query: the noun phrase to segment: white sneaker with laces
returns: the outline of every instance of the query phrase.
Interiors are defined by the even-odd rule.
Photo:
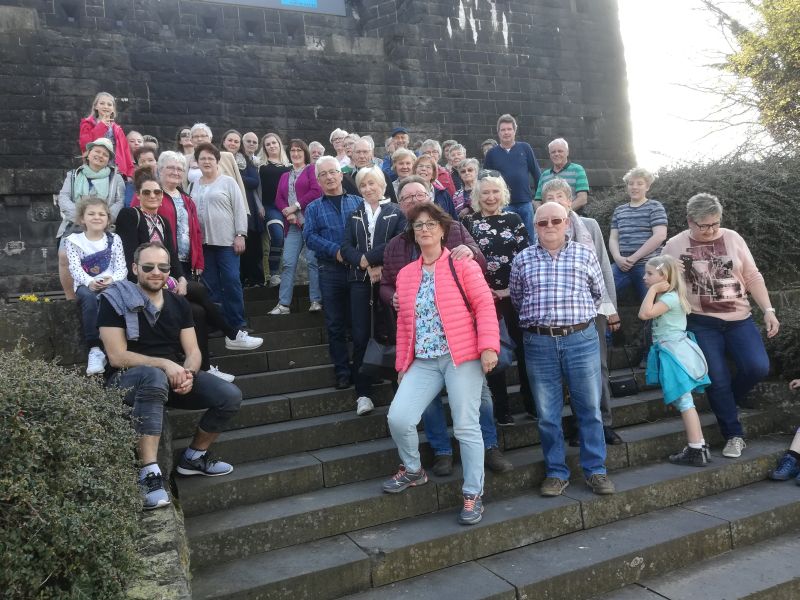
[[[281,280],[281,279],[280,275],[271,275],[269,279],[269,287],[276,287],[280,286]]]
[[[730,458],[736,458],[740,457],[744,448],[746,448],[746,442],[740,437],[733,437],[728,439],[722,452],[723,456]]]
[[[239,330],[235,339],[226,338],[225,345],[227,349],[236,350],[251,350],[260,347],[263,343],[263,338],[250,336],[246,331]]]
[[[215,376],[229,383],[231,383],[235,380],[235,376],[231,374],[226,373],[219,370],[217,366],[211,365],[207,372],[210,374]]]
[[[267,314],[272,315],[283,315],[290,314],[290,308],[281,304],[278,304]]]
[[[89,376],[104,373],[107,362],[106,356],[99,347],[92,347],[89,352],[87,363],[86,375]]]
[[[367,397],[362,396],[357,399],[357,415],[360,416],[370,413],[374,410],[374,405],[371,399]]]
[[[309,308],[309,312],[317,312],[322,311],[323,308],[321,303],[317,301],[312,301],[310,304]]]

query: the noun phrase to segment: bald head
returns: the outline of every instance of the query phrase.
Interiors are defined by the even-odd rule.
[[[558,250],[564,245],[566,238],[566,231],[569,223],[567,210],[561,205],[555,202],[548,202],[540,206],[536,211],[534,217],[534,224],[540,245],[549,251],[554,252]]]

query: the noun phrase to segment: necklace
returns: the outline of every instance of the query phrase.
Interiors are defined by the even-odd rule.
[[[423,258],[422,264],[425,266],[431,266],[435,264],[438,260],[438,258],[430,262],[426,262]]]

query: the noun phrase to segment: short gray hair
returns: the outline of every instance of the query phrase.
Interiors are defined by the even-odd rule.
[[[340,128],[338,128],[331,132],[331,133],[329,137],[329,141],[333,144],[333,138],[336,137],[347,137],[348,133],[348,132]]]
[[[409,158],[414,162],[417,158],[416,154],[412,151],[406,148],[400,148],[393,153],[391,158],[392,160],[392,165],[396,164],[396,162],[405,158]]]
[[[643,179],[647,182],[648,186],[652,185],[655,180],[655,175],[648,170],[642,167],[635,167],[627,172],[623,177],[623,181],[627,183],[634,178],[639,178]]]
[[[543,203],[548,193],[560,191],[564,191],[568,198],[573,199],[574,195],[571,187],[567,181],[561,178],[554,178],[543,185],[541,194]]]
[[[361,182],[368,177],[372,177],[376,179],[379,184],[383,186],[385,193],[386,187],[386,179],[381,168],[375,165],[373,166],[364,168],[358,171],[355,178],[356,185],[360,190]]]
[[[449,147],[448,154],[451,154],[452,152],[457,150],[465,153],[466,155],[466,148],[462,145],[458,143],[455,143]]]
[[[563,138],[557,138],[548,143],[548,150],[550,150],[553,146],[558,144],[564,146],[567,152],[569,151],[569,146],[567,141]]]
[[[426,180],[418,175],[411,175],[402,179],[401,179],[398,185],[397,196],[399,201],[402,191],[406,185],[413,183],[418,183],[422,185],[429,193],[432,189],[431,182]]]
[[[456,167],[458,171],[471,165],[476,169],[476,173],[480,168],[480,162],[475,158],[466,158],[457,165]]]
[[[717,215],[722,216],[723,208],[719,200],[716,196],[706,193],[697,193],[688,200],[686,209],[687,213],[687,219],[696,222],[699,220],[711,215]]]
[[[370,150],[374,151],[375,145],[373,138],[370,136],[364,136],[357,139],[356,138],[356,143],[359,142],[363,142],[367,143],[370,149]]]
[[[322,149],[324,153],[325,150],[324,145],[317,141],[312,141],[309,145],[309,151],[314,148],[318,147]]]
[[[320,171],[322,163],[330,163],[335,165],[337,171],[341,172],[341,167],[338,159],[332,156],[328,155],[324,155],[319,157],[315,165],[315,176],[319,176],[318,175]]]
[[[186,159],[183,154],[173,151],[168,150],[161,153],[158,158],[157,165],[159,172],[162,172],[164,167],[169,163],[176,163],[185,170],[186,168]]]
[[[425,149],[429,148],[437,150],[441,156],[442,150],[441,146],[438,141],[432,139],[424,140],[420,146],[420,152],[424,153]]]
[[[190,137],[196,130],[204,130],[209,136],[209,140],[213,140],[213,135],[211,129],[204,123],[195,123],[190,129]]]
[[[510,192],[508,187],[502,176],[485,176],[477,180],[471,194],[471,207],[476,213],[480,212],[480,196],[482,187],[488,184],[494,184],[500,189],[501,195],[501,209],[510,203]]]

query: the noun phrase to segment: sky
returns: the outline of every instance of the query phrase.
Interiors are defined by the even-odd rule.
[[[711,65],[721,62],[724,53],[732,51],[730,45],[716,25],[713,16],[696,0],[618,0],[620,20],[626,60],[635,152],[640,165],[654,170],[677,161],[718,158],[733,151],[742,140],[743,131],[735,130],[713,133],[717,126],[700,121],[719,105],[720,99],[716,94],[695,91],[684,86],[703,85],[722,86],[718,73]],[[722,6],[736,14],[737,2],[721,1]]]

